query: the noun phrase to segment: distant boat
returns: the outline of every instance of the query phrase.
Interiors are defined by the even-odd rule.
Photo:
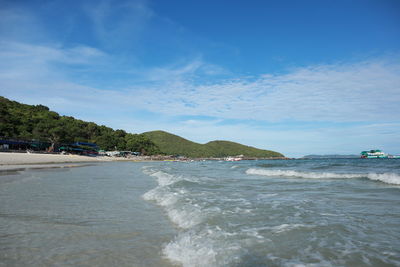
[[[361,154],[361,158],[389,158],[389,155],[385,153],[380,150],[372,150],[368,151],[362,151]]]
[[[225,158],[225,161],[241,161],[242,159],[242,157],[229,157]]]

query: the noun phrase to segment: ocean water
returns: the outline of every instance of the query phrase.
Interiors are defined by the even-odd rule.
[[[116,162],[71,168],[42,170],[29,170],[11,175],[0,176],[0,265],[5,266],[365,266],[400,266],[400,159],[319,159],[315,160],[273,160],[230,162],[205,161],[201,162],[150,162],[146,163]]]

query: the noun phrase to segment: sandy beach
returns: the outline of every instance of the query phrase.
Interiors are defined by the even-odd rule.
[[[95,162],[118,161],[129,161],[140,160],[139,157],[137,158],[97,157],[93,157],[77,155],[46,154],[26,153],[18,153],[0,152],[0,170],[8,170],[22,168],[20,167],[27,168],[44,167],[44,165],[53,165],[67,163],[84,163]]]

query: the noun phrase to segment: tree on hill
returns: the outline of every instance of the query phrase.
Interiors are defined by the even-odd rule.
[[[52,149],[57,144],[67,144],[75,142],[85,142],[96,143],[101,149],[108,150],[130,150],[134,148],[134,151],[140,151],[148,154],[160,152],[157,147],[147,136],[126,133],[124,130],[114,130],[104,125],[100,126],[92,122],[87,122],[68,116],[61,116],[57,113],[49,110],[49,108],[42,105],[26,105],[0,97],[0,137],[28,140],[36,140],[50,143]],[[129,136],[135,136],[127,139],[128,135]]]

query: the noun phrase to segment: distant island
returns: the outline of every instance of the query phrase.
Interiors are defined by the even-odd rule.
[[[54,151],[63,146],[74,143],[86,144],[95,144],[99,149],[107,151],[136,151],[146,155],[170,155],[194,158],[206,158],[236,156],[241,155],[245,158],[280,158],[285,156],[278,152],[268,150],[264,150],[228,141],[214,141],[203,144],[196,143],[170,133],[162,131],[155,131],[138,134],[129,133],[120,129],[115,130],[109,127],[91,122],[84,121],[68,116],[61,116],[47,107],[42,105],[29,105],[10,100],[0,96],[0,146],[7,143],[5,142],[24,143],[26,148],[37,150],[49,150]]]
[[[308,155],[301,157],[304,159],[321,159],[338,158],[358,158],[361,156],[357,155],[346,155],[333,154],[329,155]]]

